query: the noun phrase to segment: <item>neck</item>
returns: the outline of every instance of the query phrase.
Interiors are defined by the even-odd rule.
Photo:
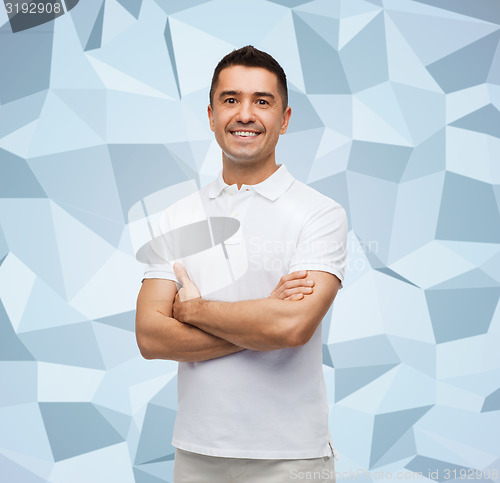
[[[274,159],[272,161],[261,166],[249,165],[251,166],[237,165],[223,158],[223,178],[226,184],[230,185],[237,184],[239,190],[243,184],[248,185],[253,185],[258,184],[269,177],[279,168]]]

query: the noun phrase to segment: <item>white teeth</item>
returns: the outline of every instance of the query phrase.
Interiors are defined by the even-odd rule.
[[[232,133],[234,134],[234,135],[246,137],[254,137],[258,135],[259,134],[255,132],[237,131]]]

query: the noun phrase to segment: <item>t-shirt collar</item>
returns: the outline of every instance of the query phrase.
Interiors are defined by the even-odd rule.
[[[279,165],[278,169],[269,177],[260,183],[253,185],[242,185],[242,189],[245,187],[252,189],[262,196],[272,201],[274,201],[287,191],[294,180],[293,176],[288,171],[284,165]],[[209,185],[208,194],[210,198],[216,198],[222,193],[224,189],[230,187],[225,182],[221,171],[217,178]]]

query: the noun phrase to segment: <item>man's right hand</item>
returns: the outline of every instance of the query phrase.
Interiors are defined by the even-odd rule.
[[[301,300],[304,296],[313,293],[314,281],[307,279],[307,271],[297,271],[286,275],[282,276],[276,288],[273,290],[268,298],[274,298],[284,300]]]

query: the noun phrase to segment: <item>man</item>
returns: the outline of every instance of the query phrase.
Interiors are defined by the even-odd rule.
[[[346,259],[347,222],[344,210],[339,204],[293,178],[283,165],[276,165],[275,149],[279,136],[286,133],[291,114],[288,104],[286,78],[281,66],[267,54],[248,45],[225,56],[214,70],[208,109],[210,126],[222,151],[223,169],[217,180],[200,190],[199,196],[207,217],[235,217],[240,223],[239,230],[224,247],[224,254],[229,262],[245,247],[245,273],[228,285],[201,297],[197,285],[218,272],[204,264],[192,264],[187,273],[181,264],[148,267],[138,299],[136,325],[138,344],[144,357],[179,360],[178,389],[178,411],[172,444],[176,447],[174,482],[265,482],[298,481],[314,474],[316,481],[334,481],[333,447],[328,429],[328,406],[322,369],[321,322],[341,287]],[[170,213],[164,219],[163,231],[173,228],[169,223],[176,217]],[[177,293],[176,280],[183,284]]]

